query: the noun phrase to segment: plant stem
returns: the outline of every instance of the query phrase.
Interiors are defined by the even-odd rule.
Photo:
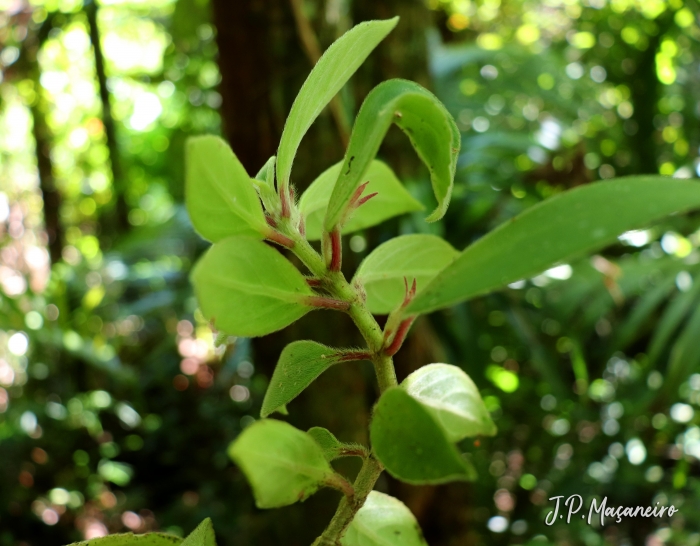
[[[283,219],[278,227],[282,234],[295,242],[291,249],[334,298],[351,304],[347,311],[365,340],[369,349],[377,378],[380,394],[389,388],[398,385],[392,358],[384,352],[384,338],[382,330],[367,308],[359,290],[348,282],[341,271],[330,271],[324,260],[288,220]],[[379,461],[371,455],[364,460],[363,465],[353,485],[355,494],[351,499],[343,498],[326,530],[313,544],[313,546],[338,546],[341,538],[357,512],[362,507],[383,469]]]

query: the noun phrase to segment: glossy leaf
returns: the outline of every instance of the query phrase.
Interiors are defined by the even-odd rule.
[[[212,522],[210,518],[207,518],[199,524],[195,530],[186,537],[182,543],[182,546],[217,546]]]
[[[261,238],[267,227],[259,198],[246,171],[226,142],[220,138],[212,135],[189,138],[186,148],[186,205],[193,225],[198,233],[206,239],[215,242],[232,235],[247,235]]]
[[[410,395],[421,403],[441,425],[451,442],[457,442],[465,438],[481,435],[492,436],[496,434],[496,428],[475,384],[465,372],[456,366],[438,363],[426,365],[408,376],[401,385]]]
[[[391,169],[383,162],[376,160],[371,162],[362,180],[369,183],[364,192],[364,196],[377,192],[377,195],[356,209],[341,230],[345,234],[376,225],[392,217],[414,211],[422,210],[423,206],[406,190]],[[307,240],[316,240],[321,238],[323,221],[328,203],[343,163],[338,163],[322,173],[301,196],[299,203],[300,212],[305,216]]]
[[[469,480],[475,478],[475,471],[467,461],[459,453],[439,423],[425,407],[399,386],[386,390],[375,407],[370,429],[370,437],[374,453],[392,476],[402,481],[413,484],[437,484],[457,480]]]
[[[578,255],[599,249],[615,241],[617,236],[626,231],[637,228],[675,212],[681,212],[700,207],[700,182],[649,176],[637,176],[589,184],[560,194],[532,207],[488,234],[467,248],[454,262],[435,277],[407,308],[407,312],[424,313],[454,304],[503,287],[510,283],[536,275],[559,262],[568,261]]]
[[[321,57],[312,70],[295,99],[285,124],[278,151],[277,171],[278,185],[285,188],[288,184],[294,159],[301,140],[313,122],[325,107],[340,90],[373,50],[398,23],[398,16],[388,20],[370,21],[358,24],[333,43]]]
[[[247,427],[230,446],[229,455],[243,471],[252,487],[257,507],[262,508],[273,508],[289,505],[306,499],[320,487],[333,475],[333,471],[325,457],[321,447],[306,433],[285,422],[269,419],[263,419]]]
[[[449,204],[460,143],[460,136],[454,121],[449,113],[436,97],[416,83],[404,80],[394,79],[380,84],[372,90],[365,100],[356,119],[340,173],[332,194],[324,222],[325,229],[329,231],[341,222],[353,194],[358,186],[365,181],[365,174],[389,128],[394,123],[406,133],[420,158],[429,170],[434,194],[438,202],[437,208],[426,220],[433,221],[439,220],[444,214]]]
[[[377,491],[371,491],[364,504],[354,517],[341,541],[341,546],[428,546],[424,538],[415,517],[406,505],[396,498]]]
[[[261,411],[261,416],[266,417],[294,399],[322,373],[331,366],[341,361],[337,350],[312,341],[296,341],[286,346],[280,356],[264,398]]]
[[[177,536],[160,533],[135,534],[129,533],[124,534],[119,534],[96,538],[72,544],[68,546],[168,546],[179,545],[183,543],[183,539]]]
[[[232,335],[251,337],[264,335],[283,328],[301,317],[313,308],[302,303],[312,292],[299,271],[277,251],[261,241],[246,237],[231,237],[212,246],[198,262],[193,271],[192,278],[202,314],[218,329]]]
[[[418,293],[436,275],[453,261],[460,254],[451,245],[438,236],[423,234],[414,234],[395,237],[379,246],[363,260],[355,275],[355,279],[363,284],[367,297],[366,304],[370,311],[377,314],[387,314],[401,304],[405,295],[404,276],[409,284],[416,278]]]

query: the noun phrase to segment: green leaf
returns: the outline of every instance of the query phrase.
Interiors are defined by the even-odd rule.
[[[313,294],[300,272],[277,251],[261,241],[248,237],[231,237],[213,245],[198,262],[192,273],[192,279],[201,310],[205,317],[214,323],[215,327],[232,335],[249,337],[265,335],[285,327],[309,312],[313,308],[303,304],[305,298]]]
[[[200,523],[200,524],[191,534],[186,537],[182,543],[182,546],[217,546],[216,544],[215,535],[211,519],[207,518]]]
[[[274,186],[274,170],[276,157],[272,156],[265,164],[251,181],[264,205],[265,210],[275,215],[279,214],[281,207],[279,199]]]
[[[193,225],[199,234],[206,239],[215,242],[232,235],[246,235],[260,237],[267,227],[260,201],[247,173],[227,143],[217,136],[208,135],[188,139],[186,147],[186,176],[185,193],[186,205]]]
[[[417,521],[409,508],[396,498],[377,491],[371,491],[362,508],[358,511],[340,542],[342,546],[427,546]]]
[[[417,281],[418,292],[436,275],[453,261],[460,254],[451,245],[439,237],[425,234],[413,234],[394,238],[379,246],[363,260],[355,275],[355,279],[363,284],[367,297],[366,304],[371,312],[377,314],[388,314],[403,302],[405,295],[404,276],[410,284],[414,277]]]
[[[137,535],[130,533],[123,534],[111,535],[71,544],[70,546],[170,546],[182,544],[184,540],[179,537],[171,535],[159,533],[150,533]]]
[[[269,419],[265,419],[256,422],[245,429],[229,448],[229,455],[243,471],[251,484],[258,508],[273,508],[289,505],[307,498],[332,477],[334,473],[320,446],[306,433],[285,422]]]
[[[370,182],[364,192],[364,196],[375,192],[379,193],[356,210],[342,229],[342,233],[346,234],[378,224],[392,217],[406,213],[423,209],[422,204],[413,197],[403,186],[391,169],[384,162],[373,160],[362,180]],[[305,191],[299,201],[299,208],[305,219],[307,240],[316,240],[321,238],[323,219],[326,213],[326,208],[342,166],[339,162],[322,173]]]
[[[668,393],[676,393],[678,386],[697,370],[700,363],[700,343],[697,342],[700,337],[700,305],[693,312],[685,327],[680,334],[672,349],[670,360],[666,374],[664,387]]]
[[[266,417],[282,406],[292,401],[322,373],[331,366],[342,361],[337,350],[312,341],[296,341],[286,346],[281,354],[264,398],[261,411],[261,416]]]
[[[475,478],[475,471],[467,461],[460,454],[443,429],[430,412],[419,402],[398,386],[386,390],[375,407],[370,429],[370,437],[374,453],[392,476],[402,481],[413,484],[437,484],[457,480],[470,480]]]
[[[366,457],[368,454],[366,447],[359,444],[351,443],[342,443],[329,431],[322,427],[313,427],[306,432],[319,444],[322,449],[327,460],[331,461],[337,458],[352,456],[357,456]]]
[[[416,83],[404,80],[394,79],[382,83],[373,89],[363,103],[355,122],[341,172],[332,193],[324,223],[325,230],[329,231],[342,221],[351,198],[357,187],[365,181],[364,176],[390,126],[394,123],[406,133],[420,158],[429,169],[433,190],[439,205],[426,221],[435,221],[441,219],[449,204],[460,143],[459,132],[450,114],[435,96]]]
[[[465,438],[481,435],[494,436],[497,430],[475,384],[464,371],[452,365],[438,363],[426,365],[408,376],[401,385],[410,395],[421,403],[441,425],[451,442],[457,442]]]
[[[667,347],[670,340],[690,311],[699,304],[698,299],[700,296],[700,283],[697,278],[693,284],[692,288],[686,292],[679,292],[673,297],[658,321],[656,328],[649,344],[648,353],[650,362],[653,363],[658,359]]]
[[[562,193],[532,207],[488,234],[470,246],[449,266],[436,276],[405,310],[409,313],[425,313],[499,289],[510,283],[539,274],[555,264],[601,248],[615,241],[617,236],[626,231],[637,228],[675,212],[681,212],[700,207],[700,182],[649,176],[636,176],[589,184]]]
[[[294,159],[299,145],[304,135],[323,109],[340,90],[373,50],[398,23],[398,16],[388,20],[364,22],[352,28],[331,45],[318,61],[301,88],[294,102],[285,124],[278,151],[277,171],[278,185],[285,188],[288,184]]]

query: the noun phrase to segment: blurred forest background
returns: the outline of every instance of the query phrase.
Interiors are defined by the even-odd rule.
[[[318,54],[349,27],[363,20],[401,15],[400,24],[344,89],[334,110],[322,115],[302,144],[293,178],[300,190],[341,156],[350,121],[370,87],[391,76],[413,79],[435,91],[457,119],[463,141],[452,205],[442,223],[427,225],[421,215],[405,216],[349,238],[345,267],[351,272],[370,249],[395,233],[438,232],[460,249],[525,208],[569,187],[621,175],[651,173],[691,178],[700,174],[700,4],[676,0],[47,0],[0,0],[0,546],[54,546],[116,532],[160,530],[189,533],[202,518],[212,516],[220,545],[309,545],[334,512],[338,493],[326,490],[299,505],[269,512],[257,510],[243,476],[225,455],[229,442],[257,417],[265,388],[283,344],[300,337],[336,344],[358,343],[344,315],[316,312],[284,331],[260,340],[237,339],[224,350],[214,350],[211,331],[198,313],[188,280],[190,266],[207,245],[194,234],[183,208],[183,142],[192,134],[223,133],[251,175],[275,152],[287,111]],[[554,268],[531,280],[418,321],[397,361],[399,379],[429,361],[459,364],[478,384],[499,428],[497,437],[463,445],[481,474],[477,483],[412,488],[384,477],[378,487],[401,498],[415,513],[430,545],[698,545],[700,539],[700,218],[697,213],[626,234],[605,253]],[[290,406],[289,420],[299,427],[326,426],[345,441],[362,441],[375,390],[369,364],[332,368]],[[674,505],[681,510],[671,520],[640,519],[589,527],[581,521],[544,526],[550,495],[607,495],[610,505]],[[430,204],[428,179],[403,134],[392,132],[380,152],[417,198]]]

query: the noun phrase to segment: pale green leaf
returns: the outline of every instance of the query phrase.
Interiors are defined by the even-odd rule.
[[[176,536],[160,533],[150,533],[137,535],[130,533],[119,534],[96,538],[72,544],[68,546],[168,546],[179,545],[183,543],[183,539]]]
[[[306,432],[322,449],[325,457],[329,461],[331,461],[337,457],[343,445],[330,431],[322,427],[313,427]]]
[[[277,251],[261,241],[248,237],[231,237],[213,245],[198,262],[192,273],[192,279],[202,314],[218,329],[232,335],[249,337],[265,335],[285,327],[309,312],[313,308],[304,304],[305,298],[313,294],[300,272]]]
[[[396,498],[377,491],[371,491],[363,506],[355,516],[341,541],[341,546],[427,546],[417,521],[415,517],[406,505]]]
[[[278,215],[281,208],[279,197],[276,192],[274,184],[274,174],[276,157],[272,156],[263,166],[251,182],[257,191],[259,196],[263,203],[266,211],[274,215]]]
[[[355,26],[333,43],[317,62],[297,95],[285,124],[278,151],[277,172],[278,183],[282,188],[288,185],[293,162],[299,145],[304,135],[323,109],[340,90],[372,51],[397,24],[398,16],[388,20],[362,22]]]
[[[435,277],[407,308],[407,313],[425,313],[499,289],[510,283],[536,275],[561,261],[568,261],[581,254],[597,250],[615,241],[622,232],[642,227],[671,213],[686,211],[700,207],[700,182],[650,176],[635,176],[585,185],[559,194],[529,209],[491,232],[467,248],[454,262]]]
[[[247,173],[227,143],[220,138],[212,135],[189,138],[186,147],[186,174],[185,197],[187,209],[193,225],[199,234],[206,239],[215,242],[232,235],[247,235],[262,238],[262,234],[267,228],[260,201]]]
[[[453,261],[459,254],[451,245],[439,237],[425,234],[413,234],[393,238],[379,246],[363,260],[355,275],[355,279],[363,284],[367,297],[366,304],[371,312],[377,314],[387,314],[401,304],[405,296],[404,278],[408,280],[409,287],[414,278],[416,279],[418,292],[436,275]]]
[[[475,472],[472,466],[462,457],[441,426],[425,407],[399,386],[386,390],[375,407],[370,427],[370,436],[373,452],[392,476],[402,481],[413,484],[436,484],[459,480],[475,479]]]
[[[457,442],[465,438],[481,435],[492,436],[496,434],[496,428],[475,384],[464,371],[453,365],[437,363],[424,366],[407,377],[401,385],[410,395],[421,403],[443,427],[451,442]]]
[[[363,179],[368,185],[362,195],[367,195],[377,192],[377,195],[358,208],[342,228],[342,233],[346,234],[378,224],[392,217],[414,211],[422,210],[423,206],[406,190],[390,168],[383,162],[374,159],[370,165]],[[323,221],[328,203],[343,163],[338,163],[322,173],[308,188],[302,195],[299,202],[299,208],[305,219],[307,240],[316,240],[321,238]]]
[[[363,104],[356,119],[340,173],[332,193],[324,223],[325,230],[330,231],[343,220],[351,198],[357,187],[365,181],[365,174],[389,128],[394,123],[406,133],[417,153],[430,172],[433,191],[438,203],[437,208],[426,220],[435,222],[443,216],[449,204],[460,144],[460,134],[450,114],[435,96],[416,83],[404,80],[395,79],[381,83],[370,92]]]
[[[201,522],[199,526],[186,537],[182,543],[182,546],[217,546],[212,522],[210,518],[207,518]]]
[[[229,448],[229,455],[243,471],[252,487],[257,507],[262,508],[273,508],[289,505],[307,498],[332,477],[334,473],[320,446],[306,433],[285,422],[269,419],[264,419],[254,423],[244,430]]]
[[[294,399],[322,373],[331,366],[342,361],[337,350],[312,341],[296,341],[286,346],[280,356],[264,398],[261,411],[261,416],[266,417]]]

